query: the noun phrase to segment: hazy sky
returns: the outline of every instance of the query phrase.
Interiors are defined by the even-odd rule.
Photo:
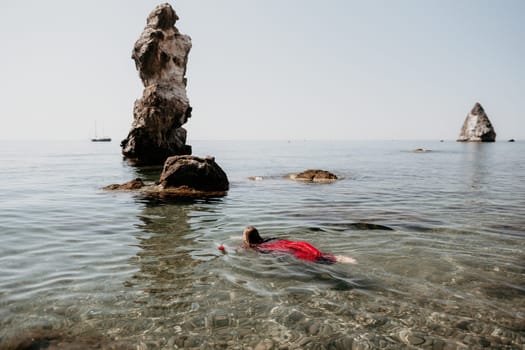
[[[186,125],[190,142],[196,139],[455,139],[466,116],[476,101],[481,102],[496,129],[498,140],[525,139],[525,115],[522,105],[525,101],[525,1],[497,0],[412,0],[359,1],[343,0],[178,0],[170,2],[180,18],[176,25],[182,33],[190,35],[193,43],[187,71],[188,92],[194,115]],[[0,118],[0,139],[87,139],[93,136],[95,123],[117,142],[126,136],[131,125],[133,102],[141,95],[143,87],[131,59],[131,49],[144,28],[147,15],[160,1],[139,0],[75,1],[68,0],[26,1],[0,0]]]

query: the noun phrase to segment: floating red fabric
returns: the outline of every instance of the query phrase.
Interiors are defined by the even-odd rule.
[[[302,241],[278,240],[274,240],[257,245],[257,250],[263,253],[270,253],[272,252],[293,254],[296,258],[319,263],[336,263],[336,258],[332,255],[323,253],[310,243]]]

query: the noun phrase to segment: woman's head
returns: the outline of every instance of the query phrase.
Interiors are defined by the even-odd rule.
[[[249,226],[244,229],[243,234],[243,244],[246,246],[253,246],[264,242],[258,231],[255,227],[251,226]]]

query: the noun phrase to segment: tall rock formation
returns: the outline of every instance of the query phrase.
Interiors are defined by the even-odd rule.
[[[148,16],[146,26],[133,48],[132,57],[145,88],[142,97],[135,102],[134,109],[134,118],[131,129],[126,139],[121,142],[122,152],[124,157],[139,164],[162,164],[170,156],[191,154],[191,146],[186,145],[186,130],[181,127],[191,116],[191,109],[186,92],[186,68],[188,57],[192,44],[189,36],[181,34],[175,26],[175,22],[179,19],[172,7],[166,3],[157,6]]]
[[[496,133],[489,119],[480,103],[476,102],[470,113],[467,116],[464,122],[459,136],[457,140],[459,142],[494,142],[496,138]]]

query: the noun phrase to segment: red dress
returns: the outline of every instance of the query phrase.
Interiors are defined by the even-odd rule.
[[[310,243],[302,241],[278,240],[272,240],[270,241],[259,244],[256,249],[263,253],[269,253],[273,252],[293,254],[296,258],[318,263],[331,264],[335,263],[336,259],[334,255],[323,253]]]

